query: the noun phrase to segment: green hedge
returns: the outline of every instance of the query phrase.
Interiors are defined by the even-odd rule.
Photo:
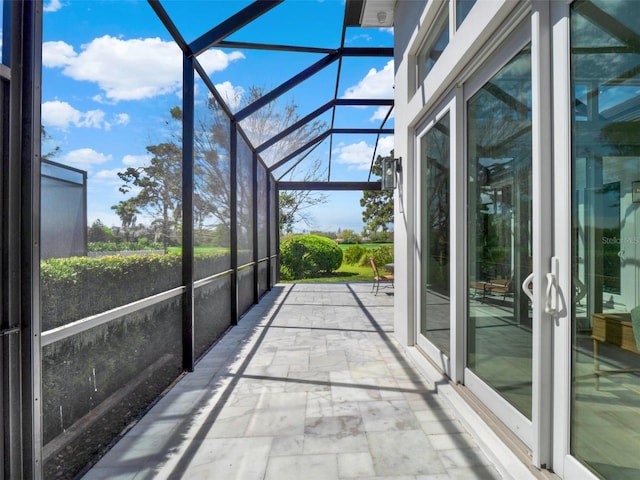
[[[365,256],[361,259],[360,264],[362,266],[369,265],[369,258],[372,257],[378,267],[378,268],[382,268],[385,264],[394,262],[394,254],[392,246],[385,245],[385,246],[378,247],[373,249],[368,249]]]
[[[354,265],[358,264],[365,254],[367,249],[358,244],[352,245],[346,248],[344,252],[344,262],[350,265]]]
[[[314,277],[325,273],[329,273],[340,268],[343,259],[343,255],[342,251],[336,242],[325,237],[310,234],[308,235],[295,235],[283,241],[280,247],[281,261],[281,277],[286,280]]]
[[[44,260],[41,266],[42,330],[46,331],[95,314],[177,287],[182,284],[182,258],[180,254],[148,254],[127,256],[77,257]],[[196,280],[228,268],[228,257],[226,253],[195,255]]]
[[[103,241],[99,242],[89,242],[87,248],[89,252],[108,252],[129,251],[160,250],[164,250],[164,246],[160,243],[154,242],[114,242]]]

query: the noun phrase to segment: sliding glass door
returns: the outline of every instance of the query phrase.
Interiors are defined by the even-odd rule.
[[[531,111],[531,51],[526,47],[515,56],[467,101],[468,129],[468,329],[467,365],[470,370],[488,384],[527,418],[531,418],[532,370],[532,347],[531,312],[529,300],[519,287],[532,270],[532,202],[531,177],[532,168]]]

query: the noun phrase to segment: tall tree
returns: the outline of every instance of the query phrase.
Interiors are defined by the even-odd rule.
[[[124,172],[119,172],[118,175],[124,183],[119,189],[123,193],[127,194],[134,188],[139,190],[136,196],[131,199],[132,204],[151,215],[158,226],[162,244],[166,248],[170,241],[174,227],[178,225],[182,215],[182,191],[181,187],[182,175],[182,153],[180,147],[173,143],[163,143],[146,147],[147,151],[153,155],[148,166],[127,168]]]
[[[135,197],[121,201],[116,205],[112,206],[111,209],[114,210],[121,220],[122,227],[126,241],[130,241],[130,234],[135,225],[137,219],[137,215],[139,212]]]
[[[372,236],[380,232],[388,232],[389,226],[394,220],[394,203],[392,191],[380,190],[382,191],[364,191],[363,196],[360,201],[360,205],[364,208],[362,215],[363,222],[365,223],[364,231],[365,235]],[[382,174],[382,156],[378,156],[372,167],[372,174],[381,178]],[[393,150],[388,157],[383,158],[393,158]]]

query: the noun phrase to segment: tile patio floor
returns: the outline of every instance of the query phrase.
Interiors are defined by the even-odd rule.
[[[253,480],[410,479],[414,480],[534,478],[527,468],[473,436],[464,426],[451,402],[436,388],[442,381],[427,378],[393,337],[393,296],[389,288],[372,295],[370,284],[279,284],[203,357],[193,372],[186,375],[84,476],[84,480],[107,479],[230,479]]]

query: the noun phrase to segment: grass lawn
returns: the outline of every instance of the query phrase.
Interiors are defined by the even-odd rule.
[[[282,283],[331,283],[354,282],[369,282],[373,281],[373,273],[371,267],[367,266],[349,265],[343,264],[338,270],[327,275],[320,277],[300,279],[288,281],[281,280]]]
[[[385,246],[393,247],[393,243],[360,243],[359,246],[366,249],[373,249]],[[339,246],[343,251],[350,247],[354,245],[355,244],[339,244]]]

